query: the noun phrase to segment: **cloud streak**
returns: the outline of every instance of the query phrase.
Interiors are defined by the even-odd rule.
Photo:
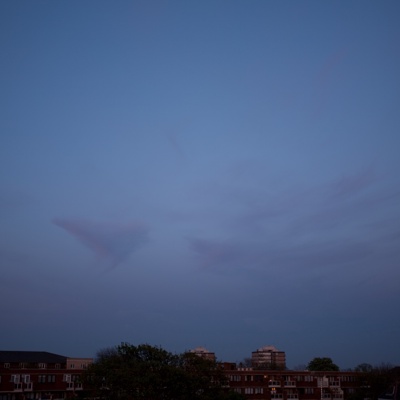
[[[229,213],[221,224],[222,217],[215,218],[210,231],[214,232],[213,239],[204,234],[188,239],[190,249],[203,268],[216,269],[238,267],[244,271],[249,270],[256,271],[284,269],[297,273],[301,271],[305,272],[317,269],[331,274],[331,267],[340,268],[358,267],[368,260],[379,259],[398,242],[398,222],[390,217],[397,214],[399,195],[394,188],[385,186],[377,178],[373,170],[367,168],[357,173],[345,175],[337,179],[312,187],[299,187],[290,191],[278,191],[272,195],[264,195],[262,201],[253,201],[259,192],[257,187],[248,188],[237,196],[232,196],[229,190],[223,194],[227,210],[232,203],[239,202],[246,205],[236,213]]]
[[[126,224],[114,223],[104,223],[96,222],[80,219],[71,219],[55,218],[52,222],[57,226],[63,229],[77,239],[88,248],[93,251],[97,258],[105,261],[110,264],[112,269],[128,259],[129,256],[143,244],[148,241],[148,231],[147,227],[140,223],[130,223]]]

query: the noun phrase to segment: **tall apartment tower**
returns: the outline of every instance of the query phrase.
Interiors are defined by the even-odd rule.
[[[210,352],[210,351],[203,347],[197,347],[194,349],[189,351],[192,353],[196,353],[195,354],[201,357],[212,361],[216,361],[216,357],[214,352]]]
[[[285,352],[280,351],[273,346],[269,345],[260,348],[253,352],[252,353],[252,357],[251,359],[253,367],[262,367],[268,369],[286,369],[286,359]]]

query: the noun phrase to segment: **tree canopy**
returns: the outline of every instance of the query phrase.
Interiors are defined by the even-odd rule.
[[[352,394],[349,400],[362,400],[368,398],[372,399],[385,398],[387,392],[393,393],[395,382],[400,382],[400,367],[396,368],[389,364],[381,364],[373,367],[371,364],[364,363],[359,365],[355,369],[355,371],[360,372],[359,378],[359,389]]]
[[[225,377],[221,368],[215,361],[208,360],[190,352],[179,354],[173,354],[161,348],[145,344],[134,346],[123,342],[121,345],[103,350],[98,353],[97,358],[87,371],[86,378],[98,396],[105,400],[133,400],[137,399],[158,400],[184,400],[188,399],[201,400],[218,400],[241,399],[227,389]]]
[[[339,367],[335,364],[333,362],[331,358],[326,357],[320,358],[321,357],[317,357],[312,360],[308,363],[307,369],[310,371],[339,371]]]

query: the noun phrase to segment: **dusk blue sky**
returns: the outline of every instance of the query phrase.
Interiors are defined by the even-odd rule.
[[[203,345],[224,361],[241,361],[259,347],[270,344],[286,352],[288,368],[307,363],[314,357],[330,357],[342,368],[351,368],[363,362],[400,364],[400,1],[227,1],[10,1],[0,1],[0,317],[0,349],[5,350],[44,350],[70,356],[93,356],[102,348],[125,342],[156,344],[176,353]]]

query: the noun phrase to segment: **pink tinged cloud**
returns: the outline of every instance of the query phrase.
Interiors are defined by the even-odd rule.
[[[114,268],[124,261],[139,247],[148,240],[148,229],[142,223],[130,223],[126,224],[116,223],[104,223],[96,222],[80,219],[69,219],[55,218],[52,222],[76,238],[83,244],[94,252],[99,259],[108,261]]]

